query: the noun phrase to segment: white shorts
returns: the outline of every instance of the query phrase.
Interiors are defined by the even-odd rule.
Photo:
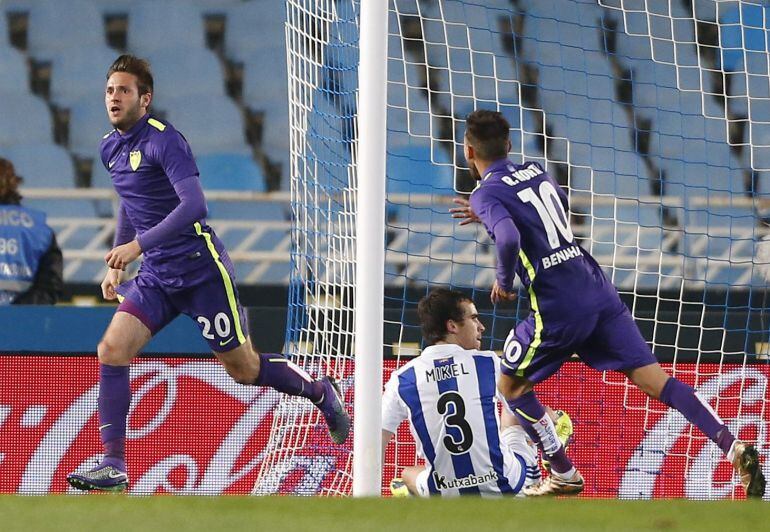
[[[513,485],[517,484],[521,474],[521,464],[515,455],[517,455],[523,459],[526,467],[525,487],[539,482],[541,475],[538,459],[537,447],[529,441],[523,428],[519,425],[504,428],[500,434],[500,441],[504,457],[505,474],[509,481]],[[428,479],[432,469],[428,464],[425,469],[419,473],[416,479],[416,486],[419,496],[426,497],[431,496],[428,486]]]

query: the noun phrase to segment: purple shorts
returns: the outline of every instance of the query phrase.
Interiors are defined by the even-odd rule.
[[[658,362],[642,336],[628,308],[621,303],[622,309],[617,307],[584,317],[583,321],[551,325],[543,323],[538,336],[536,316],[532,314],[513,329],[506,340],[502,360],[502,372],[511,376],[523,377],[533,383],[541,382],[557,372],[561,365],[575,353],[587,364],[598,371],[634,369]]]
[[[181,313],[190,316],[198,325],[204,338],[214,352],[224,352],[232,350],[245,342],[247,332],[244,312],[239,302],[232,264],[225,252],[217,251],[199,256],[200,265],[192,271],[173,277],[157,275],[151,268],[142,267],[135,278],[120,285],[116,291],[124,298],[117,310],[130,313],[139,319],[154,335]]]

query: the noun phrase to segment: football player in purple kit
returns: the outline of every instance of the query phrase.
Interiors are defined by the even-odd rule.
[[[738,473],[748,496],[762,498],[765,482],[756,448],[737,440],[710,406],[689,386],[670,376],[661,368],[616,290],[591,255],[575,242],[569,223],[567,195],[538,163],[514,164],[506,158],[511,148],[508,122],[499,112],[479,110],[468,115],[465,136],[465,155],[472,175],[479,183],[468,200],[455,200],[459,207],[450,210],[462,223],[481,222],[495,243],[497,256],[496,279],[491,292],[492,303],[514,299],[513,282],[516,273],[529,294],[531,314],[510,333],[504,345],[501,376],[498,385],[510,408],[532,439],[538,443],[551,464],[552,474],[538,485],[523,490],[530,496],[578,494],[583,490],[584,480],[567,456],[556,434],[553,423],[534,393],[533,386],[554,374],[573,353],[594,369],[620,371],[649,396],[677,410],[720,447]]]
[[[279,391],[309,399],[320,409],[335,443],[344,443],[351,423],[334,380],[326,376],[316,381],[280,354],[263,354],[252,347],[236,288],[233,265],[221,242],[206,223],[207,208],[194,158],[186,139],[167,122],[154,117],[149,112],[153,94],[153,80],[148,61],[129,55],[122,55],[109,67],[105,92],[105,103],[109,120],[115,129],[103,137],[100,148],[102,162],[109,171],[120,200],[113,249],[105,256],[109,271],[101,285],[104,299],[122,301],[97,348],[100,366],[98,403],[100,434],[105,454],[103,461],[87,472],[70,474],[67,478],[71,485],[82,490],[121,491],[129,485],[125,457],[126,423],[131,397],[129,382],[129,363],[156,333],[182,312],[196,321],[211,349],[235,381],[242,384],[269,386]],[[145,256],[135,279],[123,282],[123,272],[140,254]]]

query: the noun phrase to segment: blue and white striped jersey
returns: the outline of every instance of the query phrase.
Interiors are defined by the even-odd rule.
[[[501,444],[497,389],[496,383],[500,372],[499,358],[491,351],[466,350],[456,344],[439,344],[425,348],[421,355],[394,372],[386,385],[383,400],[383,430],[395,433],[402,420],[408,419],[419,452],[432,466],[428,481],[428,489],[433,493],[452,496],[466,494],[485,495],[516,494],[524,484],[527,468],[522,457],[505,449]]]

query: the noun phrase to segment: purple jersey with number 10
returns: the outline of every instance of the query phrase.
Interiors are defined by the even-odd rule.
[[[621,303],[613,285],[608,281],[600,267],[589,253],[576,243],[569,223],[567,195],[538,163],[532,162],[518,165],[504,159],[495,162],[489,167],[470,199],[472,209],[481,220],[493,240],[495,225],[505,218],[512,219],[519,234],[520,247],[517,258],[511,258],[518,276],[529,291],[533,308],[542,314],[547,323],[573,321],[582,314],[598,312]]]

